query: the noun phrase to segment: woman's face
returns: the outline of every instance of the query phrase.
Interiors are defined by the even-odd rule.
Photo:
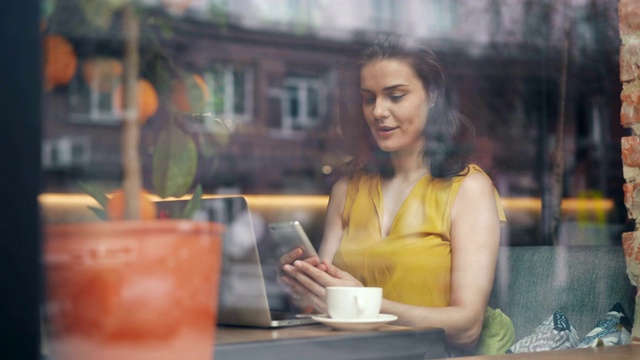
[[[362,108],[367,123],[374,138],[381,150],[391,152],[408,151],[412,152],[422,150],[424,143],[423,130],[426,124],[431,103],[430,96],[425,90],[422,83],[415,73],[411,66],[401,61],[385,59],[367,64],[361,69],[361,84]]]

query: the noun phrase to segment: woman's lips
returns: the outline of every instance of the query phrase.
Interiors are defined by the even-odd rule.
[[[389,136],[393,131],[397,129],[397,127],[379,127],[377,130],[378,134],[379,134],[382,136]]]

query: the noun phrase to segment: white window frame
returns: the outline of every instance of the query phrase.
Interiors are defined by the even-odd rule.
[[[42,144],[42,165],[44,170],[65,169],[76,167],[86,167],[89,163],[91,159],[91,141],[89,137],[84,136],[78,137],[62,137],[54,139],[45,139]]]
[[[210,109],[214,117],[226,120],[230,120],[239,123],[250,123],[253,119],[253,109],[254,103],[253,99],[254,89],[254,72],[252,68],[226,63],[216,63],[212,65],[220,65],[222,69],[224,107],[222,112],[218,112],[211,105]],[[235,94],[234,71],[242,71],[244,74],[244,86],[243,103],[244,113],[235,113],[234,105],[235,101],[234,94]],[[215,80],[211,70],[206,70],[203,75],[205,81],[209,87],[211,92],[210,96],[216,96],[215,91],[216,87],[214,83]]]
[[[299,129],[302,130],[316,128],[326,113],[327,105],[327,88],[322,79],[315,78],[295,77],[289,77],[283,80],[283,88],[279,91],[272,92],[273,95],[281,97],[282,117],[281,129],[287,131]],[[309,105],[308,90],[311,88],[315,89],[318,95],[317,103],[318,109],[317,117],[313,117],[309,115]],[[289,106],[292,99],[288,90],[289,87],[297,88],[297,98],[299,102],[298,107],[299,109],[297,117],[292,116]]]
[[[73,104],[74,96],[82,96],[84,92],[88,92],[89,106],[88,112],[75,112],[72,104],[70,118],[72,122],[106,125],[119,125],[123,120],[122,110],[116,109],[115,105],[114,96],[116,90],[122,82],[122,77],[113,77],[111,88],[111,92],[102,94],[109,94],[110,98],[110,106],[109,110],[102,110],[99,106],[99,98],[101,93],[85,83],[77,74],[72,80],[69,86],[69,100]]]

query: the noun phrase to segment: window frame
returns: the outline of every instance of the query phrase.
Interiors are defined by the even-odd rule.
[[[210,90],[210,97],[207,101],[207,111],[210,111],[214,117],[245,124],[253,122],[254,116],[254,85],[255,73],[254,69],[250,66],[241,65],[228,62],[212,62],[203,73],[203,77]],[[242,71],[244,78],[244,87],[242,105],[244,111],[241,113],[236,113],[235,105],[236,101],[235,80],[234,76],[236,71]],[[212,69],[219,66],[222,70],[222,85],[223,107],[221,112],[217,111],[214,104],[217,88],[215,81],[215,76]]]

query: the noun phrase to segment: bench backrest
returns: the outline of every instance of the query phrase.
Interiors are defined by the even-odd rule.
[[[584,337],[616,302],[620,302],[628,316],[633,320],[636,287],[632,285],[627,275],[624,254],[621,246],[581,246],[577,247],[551,246],[527,246],[525,247],[501,247],[499,255],[493,291],[490,300],[490,306],[500,309],[512,319],[518,340],[532,333],[537,326],[557,310],[563,310],[572,326],[577,330],[580,338]]]

